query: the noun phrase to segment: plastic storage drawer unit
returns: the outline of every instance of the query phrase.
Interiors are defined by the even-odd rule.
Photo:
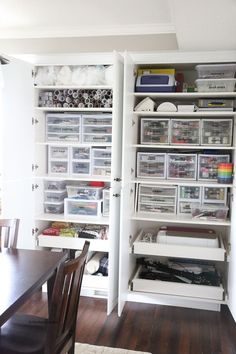
[[[153,177],[162,179],[166,178],[166,154],[164,153],[154,153],[142,152],[138,152],[137,155],[137,177],[141,177],[139,178],[146,177],[153,178]]]
[[[47,141],[70,141],[81,142],[81,129],[80,125],[81,121],[81,116],[77,114],[53,113],[48,113],[46,116],[46,137]]]
[[[173,186],[170,187],[164,186],[148,185],[140,184],[138,194],[138,212],[143,212],[163,214],[176,214],[177,187]]]
[[[201,202],[201,187],[197,186],[178,186],[178,208],[177,210],[178,214],[191,214],[191,204],[194,202]]]
[[[232,119],[219,119],[215,120],[211,119],[203,119],[202,121],[201,134],[201,144],[204,145],[208,145],[231,146],[232,144]]]
[[[103,189],[103,205],[102,212],[103,216],[108,217],[110,212],[110,189]]]
[[[205,204],[195,203],[197,204],[192,204],[192,217],[197,219],[210,220],[226,220],[229,208],[221,204]]]
[[[111,143],[112,137],[112,115],[110,114],[92,114],[88,115],[82,115],[82,142],[85,143]]]
[[[143,144],[169,144],[169,130],[170,120],[168,119],[146,118],[141,118],[141,126],[140,143]]]
[[[215,155],[199,154],[198,157],[198,179],[201,180],[208,180],[217,181],[218,171],[218,165],[221,163],[228,163],[230,159],[230,155]]]
[[[196,180],[197,168],[197,155],[195,154],[167,154],[167,179],[181,179],[192,180]]]
[[[170,143],[174,145],[199,145],[200,143],[200,120],[198,119],[172,119],[171,122],[171,134]]]
[[[93,148],[92,151],[92,175],[97,176],[110,176],[111,172],[111,148]]]
[[[101,205],[102,201],[84,200],[78,200],[70,198],[65,198],[64,203],[65,212],[65,216],[70,217],[77,216],[96,217],[100,217],[101,215]]]
[[[54,214],[62,214],[64,211],[64,203],[63,201],[61,202],[44,202],[44,209],[45,213]]]

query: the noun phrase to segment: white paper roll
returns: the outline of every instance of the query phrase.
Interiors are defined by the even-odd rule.
[[[100,252],[96,252],[87,263],[85,269],[87,274],[93,274],[98,271],[100,263],[101,258],[102,259],[105,254],[105,253]]]

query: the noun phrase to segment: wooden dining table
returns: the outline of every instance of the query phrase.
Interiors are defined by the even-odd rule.
[[[4,249],[0,253],[0,327],[29,299],[32,294],[42,287],[42,286],[46,281],[48,284],[48,291],[49,299],[51,294],[56,271],[61,262],[64,262],[68,256],[67,252],[54,252],[43,250]]]

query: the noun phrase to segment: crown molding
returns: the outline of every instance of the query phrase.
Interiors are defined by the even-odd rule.
[[[41,38],[49,38],[84,37],[91,37],[110,36],[133,35],[139,35],[160,34],[175,33],[175,26],[171,23],[163,23],[161,24],[147,24],[131,25],[127,25],[99,26],[91,26],[91,25],[80,27],[71,27],[47,28],[40,28],[19,29],[0,30],[0,39],[18,39]]]

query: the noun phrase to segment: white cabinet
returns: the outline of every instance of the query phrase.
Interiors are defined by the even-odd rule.
[[[76,230],[81,230],[87,225],[91,225],[91,229],[96,229],[96,225],[109,231],[103,239],[90,238],[90,252],[107,252],[109,261],[108,276],[103,281],[100,276],[87,275],[82,288],[82,293],[91,296],[105,297],[107,301],[107,312],[110,313],[118,301],[118,271],[119,225],[122,133],[123,59],[118,53],[106,53],[31,57],[26,55],[19,60],[12,59],[7,69],[8,97],[4,96],[9,105],[4,118],[6,134],[9,142],[5,141],[5,151],[9,149],[6,171],[6,184],[19,177],[21,185],[15,186],[11,193],[4,187],[7,199],[15,193],[13,200],[18,202],[14,215],[6,210],[5,215],[21,217],[21,224],[28,223],[28,232],[21,236],[29,247],[42,247],[81,250],[86,238],[66,237],[71,233],[65,230],[57,236],[45,235],[42,230],[50,228],[53,222],[67,224],[71,222]],[[108,191],[103,212],[103,193],[79,193],[72,196],[73,186],[93,186],[99,190],[101,184]],[[31,77],[20,82],[26,70],[21,72],[21,68],[26,68]],[[23,184],[28,183],[30,198],[24,196],[26,189]],[[21,216],[18,210],[22,209],[23,202],[27,216]],[[14,165],[18,169],[13,176],[10,172]],[[25,111],[18,113],[23,105]],[[25,81],[27,89],[23,86]],[[14,140],[16,134],[18,139]],[[23,168],[27,165],[27,170]]]
[[[120,250],[119,315],[126,301],[137,301],[215,310],[219,310],[221,304],[228,304],[235,319],[236,315],[234,300],[236,293],[234,284],[236,280],[234,274],[235,262],[230,255],[236,252],[229,245],[235,244],[233,232],[235,221],[232,217],[235,213],[235,204],[232,198],[235,183],[217,183],[217,163],[235,163],[235,113],[232,109],[232,101],[236,96],[234,89],[221,92],[219,82],[216,90],[211,89],[213,83],[209,84],[211,92],[205,92],[205,84],[203,92],[162,92],[148,91],[147,86],[141,91],[142,79],[139,79],[139,86],[135,93],[136,76],[153,68],[152,74],[163,73],[163,69],[170,68],[182,74],[191,89],[198,75],[195,67],[199,64],[236,62],[236,52],[214,53],[188,53],[174,52],[170,54],[164,53],[125,54],[123,142],[123,152],[125,156],[122,167],[121,229]],[[199,265],[207,262],[217,273],[217,282],[207,285],[170,281],[164,278],[160,280],[161,276],[152,278],[148,266],[152,267],[155,262],[159,273],[170,263],[176,262],[183,267],[186,262],[192,264],[197,261]],[[218,242],[216,247],[212,248],[199,245],[162,243],[149,235],[157,235],[158,228],[172,226],[177,228],[178,233],[181,228],[189,230],[195,228],[217,232]],[[142,100],[147,97],[154,101],[153,107],[157,107],[165,102],[167,107],[171,107],[171,111],[165,110],[143,111],[138,109]],[[157,158],[161,154],[166,154],[166,172],[161,178],[155,173],[151,174]],[[167,196],[158,193],[169,189],[175,190],[174,197],[167,202]],[[198,216],[191,214],[197,203],[202,207]],[[171,203],[172,213],[164,208]],[[148,83],[149,78],[145,77],[144,83]],[[143,263],[147,266],[145,275]],[[191,109],[199,105],[199,110]],[[143,232],[148,238],[142,238]],[[181,105],[181,111],[177,110]]]

